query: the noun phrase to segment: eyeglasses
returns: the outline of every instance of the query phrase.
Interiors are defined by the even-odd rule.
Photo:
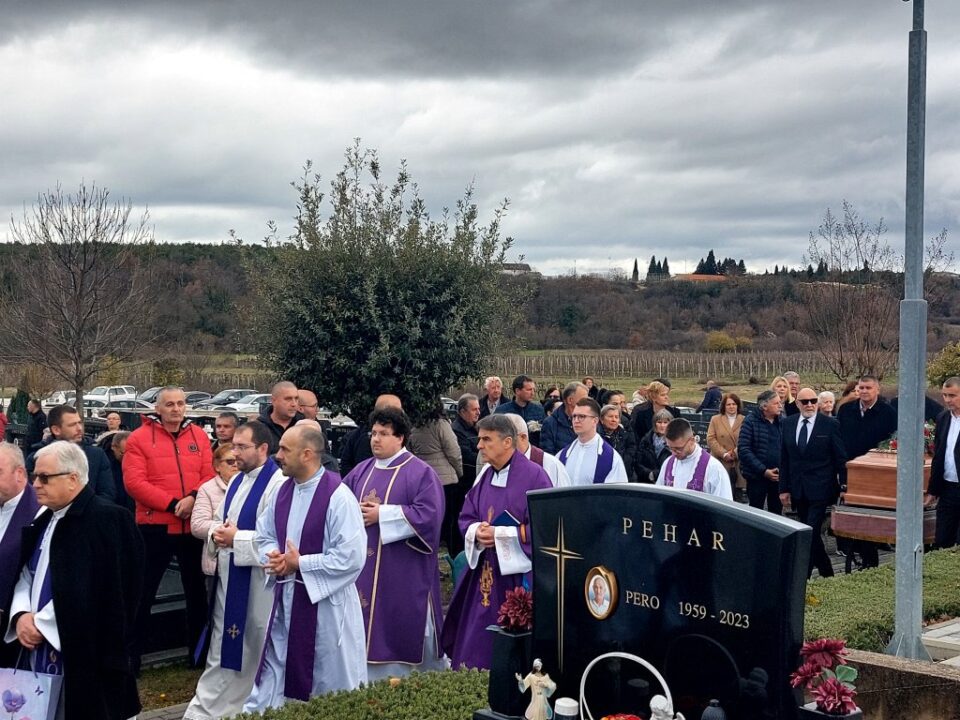
[[[797,399],[797,403],[804,405],[813,405],[818,402],[818,398],[806,398],[804,399]]]
[[[235,465],[238,463],[237,462],[236,458],[226,458],[221,460],[222,463],[229,465]]]
[[[250,444],[243,444],[233,443],[232,445],[234,450],[238,450],[242,452],[255,448],[257,446]]]
[[[59,472],[57,473],[31,473],[30,478],[31,482],[39,481],[40,483],[44,485],[48,484],[51,478],[73,474],[72,472]]]
[[[679,445],[674,445],[668,442],[665,444],[669,451],[674,452],[679,452],[683,450],[695,437],[691,436],[686,439]]]
[[[592,418],[596,419],[598,416],[590,414],[571,414],[571,419],[575,421],[583,421]]]

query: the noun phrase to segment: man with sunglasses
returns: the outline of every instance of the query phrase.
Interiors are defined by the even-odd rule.
[[[64,676],[57,718],[130,718],[141,709],[129,650],[135,615],[140,597],[144,547],[130,512],[96,495],[88,483],[88,462],[81,448],[72,442],[56,441],[38,451],[32,480],[37,499],[43,510],[23,532],[23,543],[18,566],[19,576],[11,607],[11,621],[4,640],[19,642],[31,670]]]
[[[689,422],[682,418],[674,418],[667,426],[664,439],[671,455],[661,467],[656,484],[660,486],[702,492],[732,502],[733,498],[729,475],[723,464],[700,446]]]
[[[808,578],[815,566],[821,577],[833,576],[832,564],[822,543],[821,528],[828,507],[835,503],[840,491],[846,484],[846,455],[839,422],[818,412],[818,395],[811,387],[799,389],[796,399],[800,412],[787,418],[783,423],[780,470],[780,499],[785,507],[793,506],[800,521],[813,528],[812,543],[808,572]]]
[[[571,444],[565,446],[558,454],[558,459],[564,464],[571,486],[610,483],[628,483],[628,478],[621,456],[597,433],[600,420],[600,408],[597,402],[588,396],[576,402],[571,417],[572,425],[577,437]]]

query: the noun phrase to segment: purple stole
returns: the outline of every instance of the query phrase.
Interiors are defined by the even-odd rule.
[[[593,484],[602,484],[611,471],[613,464],[613,456],[614,450],[610,444],[600,437],[601,447],[601,451],[596,463]],[[561,462],[566,465],[568,455],[570,451],[579,441],[575,440],[573,443],[563,449],[558,456]]]
[[[693,476],[690,483],[689,482],[686,489],[703,492],[706,471],[711,456],[705,451],[701,449],[701,455],[694,470]],[[666,463],[665,478],[665,486],[670,487],[674,487],[674,476],[673,471],[676,459],[672,454]]]
[[[63,675],[63,666],[62,653],[58,651],[45,640],[33,651],[33,668],[35,672],[57,675]],[[49,562],[41,582],[41,587],[38,602],[38,611],[42,609],[53,600],[51,568]],[[37,579],[36,574],[42,550],[43,539],[46,534],[46,527],[38,539],[37,543],[27,565],[35,583]],[[50,532],[49,543],[53,543],[53,532]],[[51,513],[47,527],[53,518]]]
[[[13,595],[13,591],[19,576],[19,566],[22,538],[22,530],[25,526],[29,525],[36,515],[39,508],[33,488],[27,484],[0,542],[0,614],[9,610],[8,605]]]
[[[285,670],[284,697],[306,701],[310,698],[313,682],[317,625],[317,615],[298,569],[294,586]],[[331,498],[341,481],[340,475],[323,469],[318,485],[304,520],[298,551],[303,555],[323,553],[325,522]],[[278,488],[275,509],[275,523],[278,545],[282,552],[286,552],[287,524],[292,504],[295,480],[291,477]],[[271,632],[278,603],[282,602],[283,585],[277,583],[268,631]],[[259,685],[267,646],[265,642],[257,679]]]
[[[543,468],[543,460],[544,452],[539,448],[535,446],[531,445],[530,448],[530,458],[531,462]]]
[[[223,629],[221,644],[221,667],[238,671],[242,670],[243,644],[252,572],[252,567],[243,567],[237,566],[231,553],[224,608]],[[258,506],[271,479],[278,468],[273,459],[268,457],[250,491],[238,516],[236,526],[238,530],[256,530]],[[245,475],[241,475],[233,480],[225,495],[223,516],[226,520],[232,502]],[[219,578],[219,571],[215,577]]]

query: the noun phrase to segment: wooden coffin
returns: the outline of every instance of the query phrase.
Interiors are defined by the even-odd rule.
[[[870,452],[847,463],[847,490],[845,501],[847,505],[891,509],[896,509],[897,453],[872,450]],[[929,482],[932,458],[926,455],[924,463],[924,471],[923,488],[925,493]]]
[[[896,511],[892,510],[837,505],[831,511],[831,529],[836,536],[882,543],[896,543]],[[924,510],[923,519],[923,535],[925,544],[933,544],[936,524],[934,509]]]

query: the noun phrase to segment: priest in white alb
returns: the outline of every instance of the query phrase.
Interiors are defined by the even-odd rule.
[[[256,540],[274,597],[266,638],[253,690],[244,707],[244,712],[261,712],[267,708],[282,706],[289,699],[301,700],[338,690],[351,690],[368,681],[362,611],[355,583],[365,564],[367,537],[358,501],[336,473],[324,469],[321,458],[326,445],[321,431],[307,426],[296,426],[283,433],[276,458],[289,479],[281,485],[258,520]]]
[[[577,436],[575,441],[561,450],[556,457],[564,464],[568,478],[567,484],[557,486],[587,486],[593,484],[627,483],[628,479],[625,467],[619,453],[596,432],[600,421],[600,407],[596,401],[591,398],[584,398],[578,401],[571,416],[573,428]]]
[[[184,715],[184,720],[213,720],[238,714],[253,687],[273,600],[273,592],[266,587],[266,577],[256,542],[256,526],[259,518],[267,509],[271,499],[286,477],[269,455],[271,433],[261,422],[253,421],[240,426],[235,432],[232,447],[240,473],[231,480],[224,501],[215,512],[204,551],[217,561],[216,587],[211,621],[207,631],[210,641],[205,670],[198,683],[196,692]]]
[[[689,422],[682,418],[676,418],[667,425],[665,436],[666,445],[672,455],[662,465],[656,485],[703,492],[725,500],[733,500],[729,473],[722,463],[699,445]]]

